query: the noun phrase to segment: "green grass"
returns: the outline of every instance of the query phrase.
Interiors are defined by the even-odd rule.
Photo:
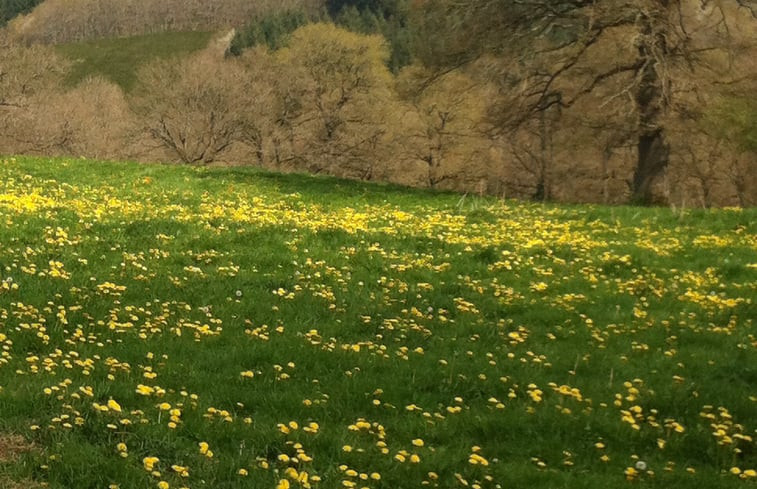
[[[0,259],[0,301],[0,436],[21,435],[35,446],[13,459],[0,455],[0,481],[37,481],[55,488],[156,488],[161,480],[173,488],[265,488],[288,487],[453,488],[741,487],[752,483],[728,471],[757,469],[757,338],[755,333],[757,266],[757,210],[684,210],[527,204],[245,169],[214,169],[20,158],[0,159]],[[627,481],[626,471],[641,461],[648,467]],[[157,457],[152,474],[144,467],[146,457]],[[154,389],[151,395],[138,394],[139,384]],[[214,457],[201,453],[201,441],[207,443]],[[184,478],[171,465],[189,468]]]
[[[73,86],[89,76],[98,75],[104,76],[128,91],[134,86],[138,67],[157,58],[167,58],[184,56],[206,47],[212,35],[210,32],[169,32],[124,38],[118,38],[67,44],[58,46],[59,52],[74,62],[66,81],[68,85]]]

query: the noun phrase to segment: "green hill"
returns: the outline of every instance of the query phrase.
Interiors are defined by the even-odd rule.
[[[74,85],[89,76],[101,75],[118,84],[127,91],[132,87],[136,80],[137,69],[142,65],[157,58],[167,58],[186,55],[205,48],[213,34],[209,32],[169,32],[154,34],[123,38],[117,38],[59,45],[57,49],[74,63],[67,80],[68,85]]]
[[[638,487],[741,487],[757,470],[757,343],[755,337],[757,262],[757,210],[684,211],[526,204],[228,167],[212,169],[18,157],[0,159],[0,387],[0,487],[45,483],[54,488],[278,488],[541,487],[602,488],[624,486],[629,478]]]

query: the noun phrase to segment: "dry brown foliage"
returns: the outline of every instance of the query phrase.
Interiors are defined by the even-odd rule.
[[[419,184],[433,188],[443,188],[463,190],[477,189],[483,184],[488,189],[487,181],[495,178],[501,162],[496,147],[496,143],[489,135],[491,128],[486,122],[487,106],[494,94],[490,86],[462,72],[453,72],[438,78],[431,84],[424,83],[430,74],[416,65],[404,69],[397,79],[397,89],[404,102],[397,137],[399,143],[394,156],[418,173]]]
[[[245,121],[246,108],[238,96],[246,83],[244,72],[237,62],[220,60],[204,53],[187,59],[155,62],[140,70],[138,86],[131,98],[131,104],[146,133],[154,141],[155,147],[163,148],[168,156],[190,164],[208,164],[222,158],[242,137]]]
[[[36,130],[35,123],[47,118],[45,104],[48,97],[58,92],[67,63],[56,55],[53,49],[41,46],[23,47],[10,43],[6,40],[0,39],[0,151],[7,153],[14,153],[43,151],[55,146],[57,138]]]
[[[390,156],[384,152],[389,146],[386,138],[388,117],[396,110],[396,98],[392,88],[392,77],[385,64],[389,55],[387,43],[380,36],[364,36],[346,31],[330,24],[313,24],[299,29],[292,35],[289,47],[276,53],[275,58],[286,86],[281,94],[286,106],[285,117],[279,120],[292,155],[290,159],[298,168],[317,173],[324,172],[352,178],[373,179],[384,171],[380,167]]]

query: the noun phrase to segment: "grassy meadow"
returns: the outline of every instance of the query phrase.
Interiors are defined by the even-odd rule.
[[[66,80],[68,86],[73,86],[90,76],[102,76],[117,84],[127,92],[132,89],[137,79],[137,67],[156,59],[164,59],[186,55],[205,48],[212,36],[212,32],[167,32],[122,38],[112,38],[93,41],[64,44],[57,46],[57,50],[73,63]]]
[[[0,160],[0,487],[101,489],[194,488],[463,488],[754,487],[757,475],[757,211],[540,205],[235,168],[208,169],[17,157]]]

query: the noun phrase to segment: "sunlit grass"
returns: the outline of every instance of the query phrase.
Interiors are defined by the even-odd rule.
[[[0,476],[44,482],[59,488],[200,488],[621,487],[739,487],[757,480],[757,358],[756,354],[757,212],[753,210],[685,211],[525,204],[243,169],[210,169],[21,158],[0,160],[0,341],[0,426],[4,432],[21,434],[35,447],[13,463],[1,461]]]

